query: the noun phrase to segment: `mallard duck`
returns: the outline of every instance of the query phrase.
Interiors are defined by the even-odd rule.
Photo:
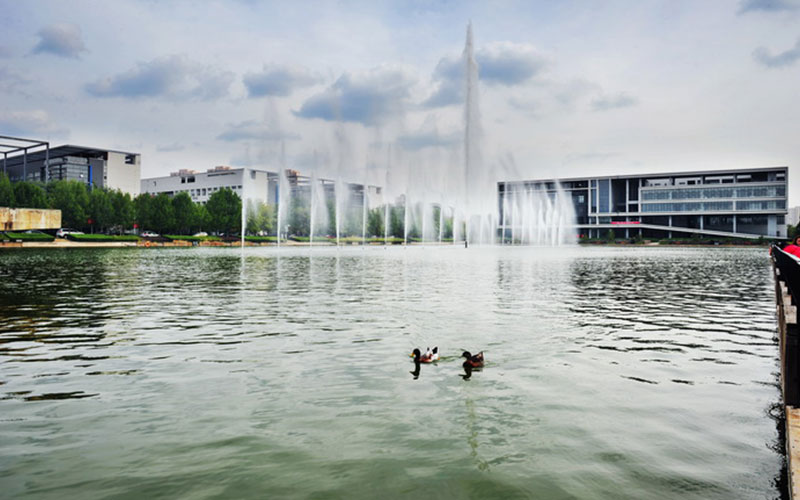
[[[413,357],[415,362],[426,363],[430,363],[439,360],[438,347],[437,345],[431,350],[429,346],[423,356],[422,352],[416,347],[410,356]]]
[[[484,355],[482,351],[477,354],[473,355],[468,351],[464,351],[461,356],[467,359],[465,361],[462,365],[466,368],[479,368],[484,366]]]

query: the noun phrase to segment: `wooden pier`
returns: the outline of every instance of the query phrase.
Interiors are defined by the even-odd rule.
[[[800,500],[800,332],[797,321],[797,308],[800,297],[800,261],[774,246],[771,250],[775,287],[781,372],[781,384],[786,420],[786,451],[788,476],[788,486],[790,498]]]

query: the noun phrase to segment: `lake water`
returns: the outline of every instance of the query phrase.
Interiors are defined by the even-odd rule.
[[[321,248],[21,250],[0,252],[0,498],[331,498],[754,499],[777,498],[783,458],[779,449],[776,326],[769,263],[765,249],[685,248],[573,248]],[[438,345],[444,359],[413,376],[412,348]],[[486,352],[487,366],[464,380],[461,350]]]

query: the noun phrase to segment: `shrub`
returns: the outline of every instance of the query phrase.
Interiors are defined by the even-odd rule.
[[[54,236],[44,233],[27,233],[9,232],[5,233],[6,238],[11,240],[32,241],[47,241],[49,242],[54,240]]]
[[[163,236],[169,240],[190,241],[195,241],[199,242],[204,241],[220,241],[222,238],[215,236],[199,236],[177,235],[170,235],[168,234]]]
[[[247,241],[259,243],[268,242],[276,242],[278,241],[277,237],[273,236],[246,236],[245,239]]]
[[[83,242],[136,242],[140,239],[134,235],[116,235],[94,234],[68,234],[67,238],[72,241]]]

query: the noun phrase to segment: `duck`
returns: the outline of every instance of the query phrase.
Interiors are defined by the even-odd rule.
[[[437,345],[431,350],[429,346],[423,356],[419,348],[415,348],[411,355],[409,356],[414,357],[414,363],[430,363],[439,360],[438,347]]]
[[[467,359],[465,361],[462,365],[466,368],[479,368],[484,366],[484,355],[482,351],[477,354],[473,355],[468,351],[464,351],[461,356]]]

